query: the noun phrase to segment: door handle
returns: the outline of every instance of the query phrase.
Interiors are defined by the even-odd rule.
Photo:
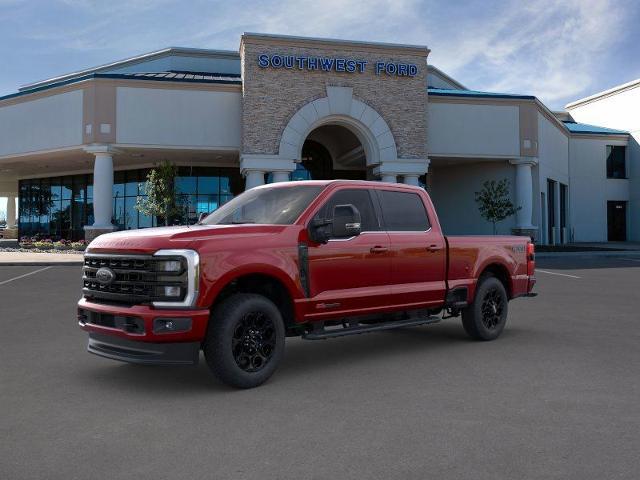
[[[436,252],[442,249],[443,248],[435,244],[433,244],[426,247],[426,249],[430,252]]]
[[[372,253],[384,253],[388,251],[389,250],[387,247],[379,246],[375,246],[370,249],[371,254]]]

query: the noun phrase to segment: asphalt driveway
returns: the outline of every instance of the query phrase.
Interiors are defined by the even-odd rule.
[[[509,322],[501,339],[484,344],[467,339],[457,319],[430,326],[314,342],[293,339],[288,342],[284,363],[267,385],[248,391],[234,391],[214,381],[203,362],[197,367],[150,367],[122,364],[86,354],[86,334],[76,326],[75,305],[80,290],[80,267],[0,267],[0,479],[202,479],[412,479],[637,478],[640,470],[640,261],[625,258],[574,258],[539,260],[537,298],[512,301]]]

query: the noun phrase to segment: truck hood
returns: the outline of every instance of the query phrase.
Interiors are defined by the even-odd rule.
[[[270,225],[243,224],[239,225],[204,225],[165,227],[150,228],[134,230],[121,231],[102,235],[93,240],[88,247],[87,252],[98,253],[121,251],[130,253],[149,254],[161,249],[191,248],[196,242],[211,240],[218,238],[230,239],[234,237],[243,238],[277,234],[284,230],[285,225]]]

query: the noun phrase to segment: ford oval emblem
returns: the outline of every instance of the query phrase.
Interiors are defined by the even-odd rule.
[[[100,267],[96,272],[96,281],[103,285],[109,285],[114,281],[116,276],[114,272],[110,269],[105,267]]]

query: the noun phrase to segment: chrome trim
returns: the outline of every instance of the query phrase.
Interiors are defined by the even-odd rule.
[[[411,231],[391,230],[382,230],[389,234],[409,234],[414,233],[412,234],[421,233],[428,233],[433,229],[430,226],[427,230],[423,231]]]
[[[336,242],[349,241],[360,236],[367,234],[377,233],[381,233],[385,231],[380,230],[378,231],[367,231],[361,232],[357,235],[354,235],[350,237],[344,238],[331,238],[327,241],[329,242]]]
[[[153,255],[130,254],[119,254],[107,252],[103,253],[94,253],[86,252],[82,255],[85,257],[99,257],[120,258],[143,259],[149,260],[153,258]]]
[[[165,308],[188,308],[193,307],[198,297],[199,290],[200,268],[200,262],[199,255],[196,251],[187,249],[168,249],[164,250],[160,250],[154,253],[152,257],[177,256],[185,258],[187,262],[187,293],[184,300],[178,302],[158,301],[151,302],[154,307]]]

